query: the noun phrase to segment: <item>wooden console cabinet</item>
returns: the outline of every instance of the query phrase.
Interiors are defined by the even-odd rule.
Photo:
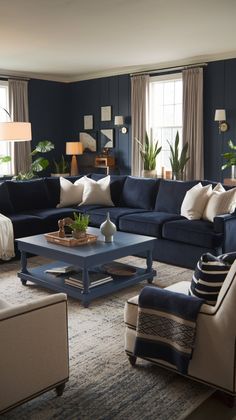
[[[103,157],[96,157],[95,160],[95,167],[98,168],[104,168],[106,170],[106,174],[108,175],[110,170],[110,168],[114,168],[115,166],[115,158],[111,156],[105,156]]]

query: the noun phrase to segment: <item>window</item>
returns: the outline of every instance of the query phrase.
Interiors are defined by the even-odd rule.
[[[4,107],[7,111],[9,109],[8,96],[8,82],[6,81],[1,81],[0,79],[0,121],[2,122],[9,121],[9,117],[5,111],[3,109]],[[0,141],[0,156],[12,155],[11,154],[11,143],[9,142]],[[0,175],[8,175],[12,173],[12,160],[10,163],[6,163],[0,164]]]
[[[159,176],[161,173],[161,168],[163,167],[167,170],[171,170],[171,167],[169,159],[170,155],[170,148],[167,139],[172,145],[174,143],[177,130],[179,131],[180,141],[180,147],[182,147],[182,73],[162,76],[151,78],[150,87],[150,116],[149,118],[150,132],[154,140],[158,140],[158,144],[162,146],[162,150],[157,159],[157,171]]]

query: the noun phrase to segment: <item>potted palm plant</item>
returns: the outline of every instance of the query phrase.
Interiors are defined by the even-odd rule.
[[[142,158],[143,162],[143,166],[144,168],[142,172],[142,176],[145,177],[154,178],[157,176],[156,167],[156,163],[157,165],[156,159],[162,148],[163,147],[158,147],[158,141],[155,142],[151,137],[150,140],[146,131],[145,137],[145,141],[143,145],[137,138],[136,140],[138,143],[140,147],[140,154]]]
[[[170,160],[172,171],[172,179],[183,180],[184,171],[186,164],[190,158],[187,154],[188,148],[188,143],[186,143],[183,147],[181,153],[179,150],[179,132],[177,131],[175,139],[174,147],[171,145],[169,141],[168,142],[170,149],[171,153]]]

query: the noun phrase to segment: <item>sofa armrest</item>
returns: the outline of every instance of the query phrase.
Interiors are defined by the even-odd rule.
[[[235,212],[231,214],[229,214],[219,215],[214,218],[214,231],[217,233],[223,233],[224,237],[223,244],[223,251],[224,253],[228,252],[232,252],[235,251],[236,247],[236,214]]]
[[[1,342],[0,351],[0,387],[1,391],[0,396],[0,412],[14,406],[64,382],[68,379],[69,373],[68,342],[67,309],[67,302],[65,294],[58,294],[33,301],[29,304],[18,305],[17,307],[7,307],[0,312],[0,338]]]

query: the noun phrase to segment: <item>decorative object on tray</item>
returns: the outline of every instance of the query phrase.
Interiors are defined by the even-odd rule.
[[[80,246],[93,243],[97,241],[97,237],[96,235],[88,234],[86,233],[85,237],[78,239],[75,238],[70,235],[65,235],[65,237],[59,237],[59,233],[57,230],[56,232],[52,232],[44,234],[45,237],[48,242],[54,243],[56,244],[65,246],[70,247]]]
[[[137,271],[135,267],[121,263],[117,262],[111,262],[113,263],[106,264],[102,266],[102,270],[103,270],[107,273],[114,276],[125,277],[129,277],[135,274],[136,274]]]
[[[113,236],[116,231],[116,227],[114,223],[110,221],[110,215],[108,211],[107,215],[107,219],[101,224],[100,229],[101,233],[105,236],[105,242],[109,243],[112,242],[113,242]]]

